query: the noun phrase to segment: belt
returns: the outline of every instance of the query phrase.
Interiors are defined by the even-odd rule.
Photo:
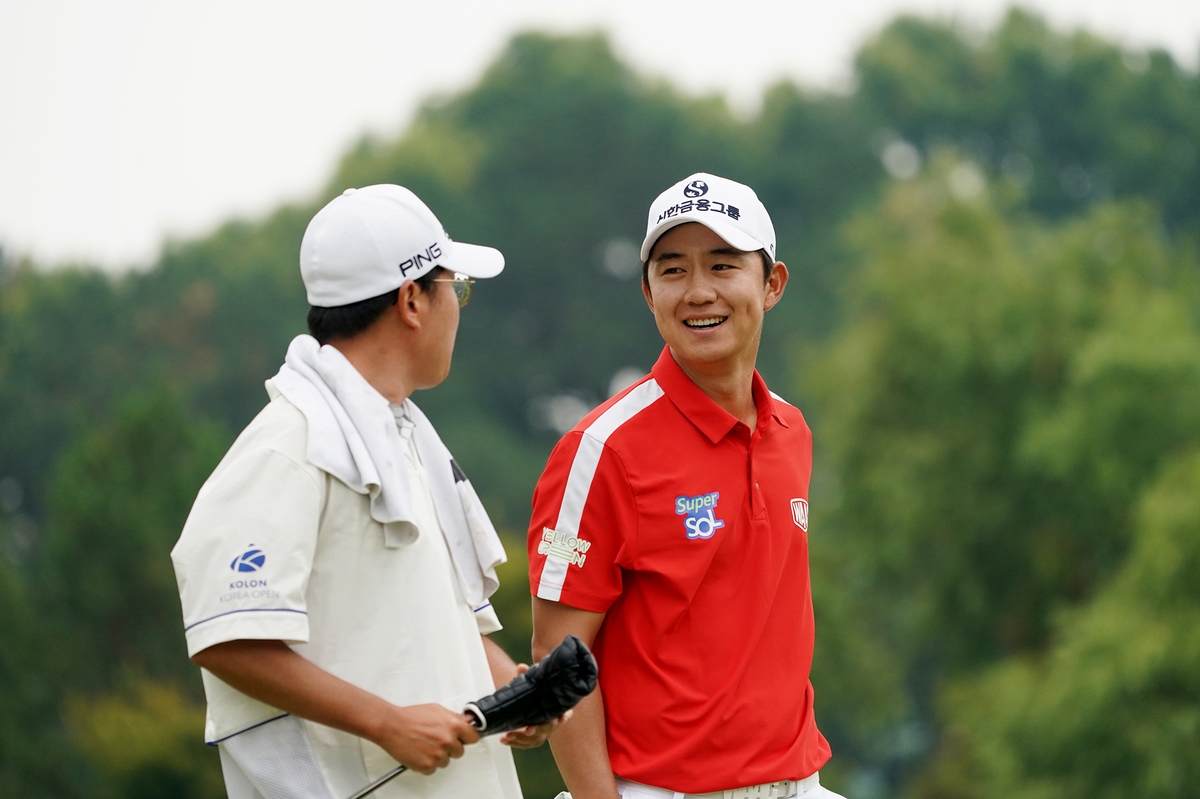
[[[639,784],[618,779],[617,783],[622,799],[790,799],[794,797],[800,797],[819,786],[819,776],[815,773],[799,781],[786,780],[735,789],[698,794],[686,794]]]

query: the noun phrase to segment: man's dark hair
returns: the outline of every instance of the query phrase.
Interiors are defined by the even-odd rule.
[[[330,339],[349,338],[354,337],[369,328],[383,313],[389,307],[398,302],[398,288],[380,295],[345,305],[333,307],[310,306],[306,319],[309,332],[320,344],[325,345]],[[428,293],[434,289],[433,279],[442,271],[442,267],[437,267],[414,281],[422,293]]]
[[[763,262],[764,276],[764,284],[768,281],[776,260],[772,259],[764,248],[756,252],[758,252]],[[648,270],[650,258],[643,262],[642,271],[642,279],[644,284],[648,285]]]

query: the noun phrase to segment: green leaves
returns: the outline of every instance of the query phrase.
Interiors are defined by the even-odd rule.
[[[1088,753],[1104,752],[1124,796],[1184,796],[1192,768],[1194,540],[1186,465],[1200,442],[1197,257],[1188,244],[1200,230],[1200,80],[1160,52],[1129,51],[1085,33],[1060,34],[1030,12],[1015,10],[984,34],[907,16],[893,21],[857,56],[858,86],[847,94],[816,93],[786,82],[770,88],[752,119],[733,115],[720,97],[690,97],[623,64],[603,36],[517,35],[471,89],[428,101],[402,136],[364,138],[342,157],[323,192],[255,220],[233,220],[201,239],[168,242],[153,268],[112,279],[86,267],[51,271],[0,261],[0,478],[23,495],[15,510],[1,509],[0,630],[0,794],[96,795],[179,778],[156,770],[175,744],[120,773],[87,769],[80,728],[72,744],[59,720],[61,697],[72,695],[90,730],[160,715],[170,741],[200,700],[183,644],[168,554],[197,488],[235,432],[266,403],[261,383],[275,372],[307,309],[295,257],[310,215],[346,187],[397,181],[424,197],[456,239],[497,245],[508,257],[505,274],[481,286],[462,319],[451,380],[418,396],[501,527],[522,535],[531,489],[555,435],[543,418],[554,399],[583,406],[603,399],[616,372],[649,367],[662,347],[637,286],[636,250],[650,199],[690,171],[713,171],[750,183],[770,209],[792,278],[786,299],[768,315],[758,366],[773,386],[801,402],[815,432],[812,552],[818,640],[814,673],[819,719],[838,752],[832,768],[878,775],[856,786],[910,787],[914,796],[1074,795],[1102,784]],[[499,638],[520,658],[528,637],[528,590],[515,557],[497,601],[509,630]],[[530,796],[557,792],[543,753],[521,763]],[[942,730],[935,767],[917,782],[925,747]],[[147,680],[182,704],[156,704],[138,686]]]
[[[1200,449],[1174,461],[1146,493],[1137,515],[1132,552],[1118,574],[1085,608],[1060,619],[1060,641],[1044,659],[1013,662],[957,683],[946,695],[952,735],[965,750],[940,758],[926,783],[933,796],[955,788],[955,764],[969,763],[976,774],[974,794],[980,798],[1130,796],[1160,798],[1190,796],[1200,771],[1200,629],[1196,623],[1200,607]]]
[[[955,165],[948,154],[918,180],[895,188],[876,213],[864,214],[851,228],[864,265],[854,284],[852,318],[817,360],[808,389],[819,397],[817,435],[834,459],[837,479],[824,547],[813,545],[814,579],[824,597],[848,582],[862,587],[849,617],[865,620],[888,652],[877,659],[900,666],[909,686],[891,701],[928,724],[948,724],[934,768],[919,785],[915,796],[1093,796],[1113,778],[1128,789],[1113,796],[1180,796],[1154,781],[1158,769],[1190,769],[1191,756],[1172,761],[1200,718],[1200,685],[1188,675],[1196,617],[1173,602],[1169,614],[1152,597],[1193,595],[1190,551],[1200,547],[1200,517],[1192,520],[1187,469],[1175,461],[1200,447],[1200,340],[1191,281],[1200,264],[1169,242],[1152,208],[1138,202],[1102,206],[1079,220],[1052,226],[997,208],[989,194],[958,201],[947,188]],[[884,734],[864,723],[871,711],[852,699],[834,715],[858,719],[859,742]],[[941,697],[941,711],[920,709],[923,692]],[[1136,712],[1119,706],[1126,700],[1142,703]],[[1182,703],[1168,711],[1168,694]]]
[[[183,799],[218,799],[226,794],[215,749],[196,745],[204,733],[204,710],[169,684],[142,680],[116,692],[93,698],[73,697],[65,703],[64,714],[74,742],[101,773],[113,781],[112,790],[106,794],[123,799],[156,799],[167,796]]]
[[[193,418],[169,391],[152,391],[132,395],[120,404],[113,421],[85,436],[60,462],[49,497],[53,511],[44,542],[44,589],[51,616],[76,646],[89,653],[89,658],[68,667],[78,681],[104,686],[124,669],[194,681],[194,672],[179,641],[163,631],[180,628],[176,583],[170,560],[166,556],[177,537],[200,485],[215,466],[229,440],[217,427]]]

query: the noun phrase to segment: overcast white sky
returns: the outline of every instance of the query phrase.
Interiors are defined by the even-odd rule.
[[[0,245],[10,254],[27,254],[46,264],[77,260],[115,268],[151,263],[164,237],[199,235],[232,215],[258,215],[281,201],[305,197],[326,181],[340,152],[364,132],[399,133],[423,98],[469,87],[514,31],[533,28],[553,31],[608,30],[620,54],[638,68],[694,92],[721,91],[740,109],[754,110],[763,87],[783,76],[820,88],[846,85],[853,54],[863,41],[901,10],[955,17],[981,29],[994,23],[1009,4],[1000,0],[548,0],[445,0],[424,3],[377,0],[204,0],[105,0],[0,0]],[[1200,53],[1200,0],[1027,0],[1060,28],[1084,26],[1134,47],[1164,46],[1192,70]],[[696,58],[703,52],[736,53],[736,58]]]

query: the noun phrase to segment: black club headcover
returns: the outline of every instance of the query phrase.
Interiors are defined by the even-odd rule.
[[[596,661],[587,646],[577,636],[569,635],[549,655],[497,691],[467,706],[465,711],[484,735],[500,733],[526,726],[541,724],[558,717],[575,706],[596,688],[598,671]]]

